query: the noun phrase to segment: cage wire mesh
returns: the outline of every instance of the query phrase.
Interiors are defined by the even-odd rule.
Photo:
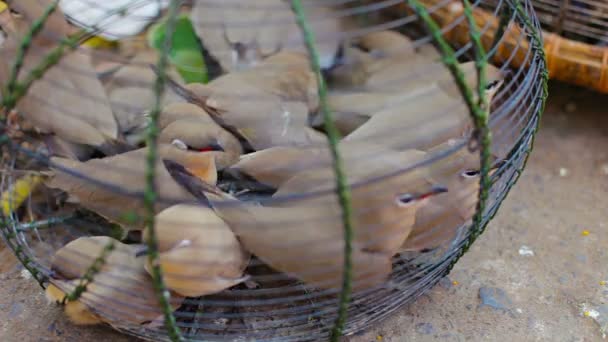
[[[54,302],[62,304],[66,315],[77,324],[108,324],[121,331],[150,340],[243,340],[318,341],[358,332],[410,302],[444,277],[490,221],[525,165],[546,99],[546,69],[538,21],[529,1],[476,2],[443,0],[313,1],[84,1],[11,0],[0,15],[3,34],[1,64],[3,117],[2,132],[2,234],[5,241]]]

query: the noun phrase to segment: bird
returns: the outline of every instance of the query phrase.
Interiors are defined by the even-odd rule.
[[[106,236],[96,236],[92,237],[81,237],[70,242],[56,252],[51,262],[51,272],[50,283],[45,292],[47,299],[52,302],[65,303],[64,311],[70,320],[76,324],[87,325],[107,323],[115,327],[140,326],[148,326],[162,324],[163,312],[159,304],[152,280],[144,268],[146,257],[135,255],[141,249],[141,245],[127,245]],[[78,300],[70,301],[65,299],[67,293],[71,293],[78,285],[89,267],[101,254],[104,248],[112,242],[114,247],[108,254],[105,260]],[[173,311],[180,306],[184,298],[174,293],[171,297],[170,306]]]
[[[250,1],[238,0],[227,3],[211,3],[200,1],[196,2],[191,13],[191,20],[196,32],[205,47],[220,64],[225,71],[230,72],[247,69],[256,66],[265,58],[282,51],[293,51],[307,53],[303,36],[291,8],[289,1],[279,0],[267,0],[257,1],[254,5]],[[306,17],[312,22],[311,29],[316,37],[316,45],[319,52],[321,68],[327,68],[331,66],[340,44],[341,33],[352,25],[350,18],[340,16],[336,9],[325,6],[314,5],[310,6],[305,6]],[[244,11],[248,14],[243,16]]]
[[[73,143],[59,137],[55,135],[46,135],[41,137],[42,138],[48,151],[48,155],[83,161],[88,159],[94,152],[94,148],[86,145]]]
[[[220,119],[227,126],[233,127],[256,151],[275,146],[300,146],[326,143],[326,137],[309,126],[309,113],[317,109],[319,104],[316,81],[304,54],[286,51],[269,57],[253,69],[226,74],[205,85],[189,85],[183,86],[197,97],[206,111]]]
[[[102,85],[98,79],[91,63],[90,55],[82,51],[66,52],[56,65],[48,69],[41,79],[33,83],[28,91],[16,104],[16,108],[21,115],[32,124],[37,132],[56,136],[72,143],[91,146],[109,155],[125,151],[118,139],[118,127]],[[21,40],[29,28],[30,23],[37,19],[51,2],[47,0],[43,1],[25,0],[27,1],[10,1],[11,8],[19,12],[23,16],[19,18],[13,17],[14,25],[5,25],[7,39],[0,48],[0,82],[6,83],[9,79],[9,63],[14,60]],[[70,28],[59,8],[48,17],[41,34],[34,37],[32,45],[36,47],[26,54],[23,67],[17,79],[19,81],[37,65],[59,42],[70,34]],[[11,96],[3,90],[2,97]]]
[[[242,274],[248,263],[249,257],[228,225],[209,207],[193,204],[177,204],[166,209],[157,214],[155,228],[158,241],[159,262],[167,288],[181,295],[189,297],[196,297],[216,293],[241,282],[248,278]],[[142,235],[145,242],[148,237],[147,229]],[[151,264],[147,263],[145,267],[150,274]]]
[[[444,83],[439,83],[422,90],[415,96],[407,98],[403,104],[386,108],[374,113],[369,120],[345,137],[343,141],[361,141],[370,140],[397,149],[414,149],[427,150],[450,139],[462,137],[472,130],[473,126],[469,109],[462,97],[455,83],[451,81]],[[488,82],[485,94],[489,104],[503,83],[502,71],[492,66],[488,71]],[[468,73],[466,78],[471,79],[477,78],[475,73]],[[476,81],[471,80],[468,84],[476,84]]]
[[[328,193],[316,194],[302,198],[290,199],[281,198],[281,206],[275,201],[261,205],[243,202],[235,202],[234,198],[195,179],[186,182],[172,174],[180,184],[190,184],[186,186],[191,192],[203,197],[226,223],[230,226],[246,249],[275,269],[298,278],[311,286],[326,289],[336,289],[341,287],[343,262],[344,236],[340,205],[335,194],[331,189],[333,178],[326,177],[324,182],[307,183],[311,191],[323,186],[328,187]],[[388,157],[376,159],[365,168],[347,168],[348,184],[359,184],[353,187],[351,193],[354,225],[353,254],[353,269],[354,289],[360,290],[381,284],[391,271],[391,258],[399,249],[413,226],[416,211],[435,195],[448,190],[425,176],[423,168],[402,172],[403,164],[401,159]],[[410,163],[421,159],[421,154],[411,153]],[[198,188],[191,185],[192,182],[198,182]],[[384,177],[378,180],[373,177]]]
[[[270,148],[242,155],[238,162],[225,171],[238,178],[242,175],[246,175],[265,185],[275,188],[279,188],[284,183],[298,173],[317,169],[330,167],[333,160],[328,146],[318,147],[280,146]],[[346,168],[354,168],[360,163],[391,153],[392,159],[403,155],[387,149],[383,146],[370,141],[356,141],[349,143],[339,143],[338,150]]]
[[[141,195],[146,187],[146,158],[149,148],[143,148],[114,156],[82,162],[56,157],[51,158],[52,175],[46,182],[47,188],[64,190],[70,197],[71,201],[75,201],[83,207],[95,212],[112,222],[117,223],[130,230],[139,230],[143,228],[143,218],[145,213]],[[159,144],[158,149],[158,158],[156,167],[157,201],[156,208],[157,212],[170,206],[175,202],[183,202],[192,201],[193,197],[173,180],[163,164],[163,160],[167,159],[175,161],[187,168],[194,174],[210,183],[215,184],[217,176],[213,154],[202,152],[185,151],[175,146],[168,144]],[[77,176],[65,172],[64,170],[75,172]],[[83,175],[91,179],[82,179],[77,175]],[[94,182],[104,182],[98,185]]]
[[[124,63],[118,70],[114,72],[104,86],[113,112],[117,122],[120,136],[133,148],[140,147],[144,142],[150,120],[149,114],[155,104],[154,86],[158,75],[148,66],[157,62],[158,54],[153,51],[146,50],[138,53],[132,58]],[[175,103],[183,102],[182,98],[173,92],[171,87],[165,86],[161,103],[162,107]],[[166,73],[175,79],[181,81],[181,75],[170,65]]]
[[[401,247],[401,251],[409,251],[420,252],[432,249],[454,240],[460,227],[471,220],[476,212],[480,185],[480,157],[479,152],[469,150],[462,139],[453,139],[430,150],[429,154],[445,153],[448,149],[452,150],[457,146],[461,147],[448,155],[434,162],[431,167],[431,174],[434,179],[449,188],[448,192],[441,194],[430,199],[426,205],[417,211],[414,225],[410,234]],[[489,173],[491,177],[505,161],[496,156],[492,156],[492,165]]]
[[[358,37],[354,38],[355,45],[377,57],[386,58],[398,57],[399,58],[407,57],[415,53],[414,45],[411,40],[405,35],[393,30],[384,30],[371,32]]]
[[[187,102],[177,102],[164,107],[160,115],[159,122],[159,142],[164,143],[171,143],[183,149],[198,151],[207,151],[215,156],[215,162],[218,170],[222,170],[238,161],[239,157],[243,151],[241,144],[238,139],[215,122],[203,108]]]
[[[441,93],[446,92],[453,97],[462,98],[449,71],[443,69],[443,73],[435,73],[435,78],[425,76],[409,78],[409,71],[398,73],[392,75],[408,75],[405,79],[400,80],[400,87],[375,89],[359,89],[330,91],[328,97],[328,104],[332,112],[335,125],[343,135],[347,136],[367,122],[370,118],[378,113],[390,111],[396,112],[408,106],[410,111],[417,110],[419,101],[425,106],[431,106],[432,93],[439,91],[441,98],[446,97]],[[488,77],[491,89],[495,92],[502,83],[503,75],[496,67],[488,66]],[[476,71],[474,62],[465,62],[460,65],[465,75],[468,84],[476,84]],[[322,115],[315,115],[312,120],[312,127],[321,127],[324,121]]]
[[[355,46],[350,45],[350,41],[347,40],[342,43],[337,57],[333,65],[325,71],[326,78],[330,89],[330,93],[350,90],[363,87],[369,78],[372,71],[372,67],[379,58],[370,52],[365,51]]]

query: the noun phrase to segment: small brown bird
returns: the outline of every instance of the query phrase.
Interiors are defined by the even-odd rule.
[[[343,262],[343,228],[341,218],[341,210],[333,190],[334,180],[331,168],[299,173],[279,189],[280,195],[290,195],[293,188],[302,196],[293,198],[281,196],[266,207],[240,203],[225,203],[232,200],[226,195],[217,191],[209,191],[206,195],[215,210],[230,226],[246,248],[273,268],[295,276],[312,286],[323,288],[339,288],[341,284],[341,273]],[[426,169],[407,170],[407,166],[423,159],[424,153],[393,152],[403,157],[392,158],[390,154],[383,155],[357,168],[346,167],[348,184],[354,184],[351,195],[353,207],[354,235],[353,245],[354,287],[361,290],[383,282],[391,271],[391,258],[399,249],[407,237],[414,223],[416,211],[433,196],[448,190],[426,177]],[[293,187],[289,183],[300,176],[306,178]],[[302,195],[301,188],[320,193]],[[407,156],[409,164],[402,163]]]
[[[142,247],[138,245],[126,245],[114,239],[114,249],[109,254],[100,270],[88,285],[86,290],[77,301],[67,301],[64,309],[70,320],[77,324],[96,324],[104,322],[118,328],[137,325],[148,326],[161,323],[163,314],[158,302],[151,278],[144,269],[145,257],[137,257],[136,253]],[[80,282],[79,278],[83,277],[89,266],[100,256],[103,249],[113,238],[103,236],[83,237],[72,241],[58,251],[53,258],[51,266],[53,273],[46,291],[47,298],[54,302],[63,302],[66,294],[71,292]],[[173,310],[179,307],[184,298],[178,295],[172,294],[170,303]]]
[[[264,0],[256,1],[254,5],[249,1],[243,0],[238,0],[220,4],[212,4],[202,1],[197,1],[192,9],[191,18],[195,30],[205,46],[219,62],[224,70],[231,72],[246,69],[254,66],[261,62],[264,58],[281,51],[294,51],[306,53],[303,36],[288,1],[280,0]],[[316,37],[316,44],[319,52],[321,67],[326,68],[331,66],[340,44],[340,33],[348,28],[349,19],[339,15],[335,9],[316,4],[310,5],[304,4],[307,17],[313,23],[311,27]]]
[[[405,103],[381,110],[372,114],[371,118],[364,124],[344,138],[344,141],[371,141],[397,149],[415,149],[426,150],[449,140],[463,137],[473,128],[468,107],[464,101],[455,83],[452,81],[435,85],[422,91],[416,96],[407,98]],[[486,92],[489,103],[502,84],[502,74],[498,68],[488,68],[488,75],[489,81]],[[470,80],[469,84],[475,84],[476,74],[470,73],[466,75]]]
[[[144,141],[149,122],[149,114],[155,103],[154,86],[157,76],[149,65],[155,64],[158,58],[157,53],[148,50],[139,53],[116,71],[110,78],[105,87],[114,115],[117,121],[120,133],[128,144],[134,147],[140,146]],[[162,106],[183,101],[170,87],[166,85],[162,100]],[[167,73],[172,79],[181,80],[179,73],[173,68],[168,68]]]
[[[364,50],[377,57],[386,58],[398,57],[399,58],[405,58],[415,53],[414,45],[408,37],[396,31],[390,30],[386,30],[382,31],[377,31],[369,33],[355,39],[356,44]]]
[[[206,110],[215,112],[226,124],[235,128],[249,143],[256,151],[274,146],[298,146],[325,143],[326,139],[324,135],[311,129],[308,125],[310,111],[318,108],[318,101],[316,81],[304,54],[290,52],[281,52],[265,60],[258,66],[249,70],[227,74],[216,79],[207,85],[185,86],[205,102]]]
[[[48,70],[41,79],[33,83],[27,94],[19,100],[16,107],[20,114],[40,133],[55,135],[71,143],[88,145],[100,150],[107,154],[113,154],[121,150],[117,145],[118,127],[101,83],[97,78],[89,54],[79,50],[65,54],[59,62]],[[0,48],[0,82],[5,84],[9,79],[9,63],[14,60],[20,42],[33,22],[42,14],[51,1],[24,0],[10,2],[11,9],[18,11],[23,17],[14,19],[14,25],[5,25],[4,29],[8,38]],[[70,27],[58,8],[46,22],[42,31],[32,42],[33,48],[26,54],[22,70],[18,76],[18,80],[22,80],[56,45],[70,33]],[[2,98],[10,95],[3,91]]]
[[[142,229],[144,210],[141,195],[146,187],[145,178],[147,147],[115,156],[81,162],[62,158],[52,158],[52,167],[56,168],[53,175],[47,182],[47,187],[60,189],[66,192],[82,206],[97,213],[113,222],[119,223],[129,229]],[[209,183],[215,184],[217,176],[213,154],[185,151],[171,145],[161,144],[158,148],[158,162],[156,168],[157,195],[159,199],[157,205],[157,213],[176,202],[193,201],[192,196],[174,181],[163,164],[164,159],[172,160],[184,166],[194,174]],[[82,175],[91,179],[83,179],[63,171],[63,169]],[[97,184],[93,181],[102,182],[105,184]],[[134,222],[132,213],[137,216]]]
[[[244,281],[243,271],[249,260],[247,253],[243,251],[239,242],[230,228],[212,209],[203,206],[180,204],[168,208],[159,213],[156,218],[156,231],[160,255],[159,260],[165,282],[168,288],[183,296],[196,297],[216,293]],[[147,229],[142,236],[145,241],[147,235]],[[150,264],[146,264],[146,270],[150,271]]]
[[[430,72],[420,72],[406,63],[411,57],[398,60],[379,70],[387,70],[384,76],[380,74],[381,71],[370,71],[370,63],[363,67],[351,66],[356,69],[348,72],[349,77],[353,77],[359,72],[356,70],[364,70],[365,76],[362,81],[345,88],[329,92],[328,103],[332,111],[334,122],[343,135],[348,135],[368,121],[375,114],[389,111],[397,112],[406,107],[411,108],[405,112],[416,110],[420,111],[420,106],[430,106],[432,94],[429,93],[439,90],[459,99],[462,97],[450,72],[445,66],[437,64]],[[494,92],[502,85],[503,76],[499,69],[489,65],[488,70],[488,77]],[[476,71],[474,62],[465,62],[460,65],[469,85],[476,85]],[[416,58],[427,61],[419,67],[423,69],[429,68],[435,63],[442,63],[415,55],[411,58]],[[323,116],[318,113],[311,122],[314,127],[323,127]],[[375,81],[383,86],[374,86]],[[344,68],[350,69],[351,65]]]
[[[452,241],[462,225],[470,221],[475,213],[478,198],[480,175],[480,163],[479,152],[472,152],[465,146],[432,164],[431,169],[432,178],[450,188],[448,192],[431,198],[428,203],[417,212],[416,221],[411,233],[402,246],[402,251],[422,251],[431,249]],[[448,149],[452,149],[461,141],[453,140],[432,149],[428,154],[441,153]],[[502,160],[497,160],[490,171],[491,176],[501,164]]]
[[[178,102],[166,106],[161,113],[159,121],[159,128],[161,132],[158,139],[162,143],[171,143],[181,149],[195,151],[207,151],[215,156],[215,162],[218,170],[221,170],[237,162],[243,151],[241,144],[234,136],[219,125],[213,120],[205,110],[196,105],[184,102]]]
[[[291,178],[297,173],[331,167],[333,158],[328,147],[293,147],[279,146],[251,153],[241,156],[239,162],[229,168],[228,172],[236,175],[245,174],[255,179],[261,183],[276,188],[280,187],[283,183]],[[392,158],[400,158],[403,154],[388,150],[384,146],[366,141],[357,141],[349,143],[339,143],[339,152],[347,168],[352,168],[373,159],[385,156],[389,153]],[[373,164],[371,160],[368,164]]]

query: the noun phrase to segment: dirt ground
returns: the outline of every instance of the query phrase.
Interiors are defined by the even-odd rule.
[[[456,266],[450,276],[416,302],[363,334],[345,339],[350,342],[397,341],[602,341],[601,327],[608,330],[608,180],[608,97],[560,84],[552,84],[550,99],[532,157],[520,180],[487,230]],[[25,275],[9,253],[0,250],[0,340],[9,342],[50,341],[124,341],[133,340],[103,327],[87,328],[74,326],[67,322],[57,307],[47,304],[40,288]]]

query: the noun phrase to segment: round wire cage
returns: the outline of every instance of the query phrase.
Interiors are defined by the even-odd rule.
[[[91,1],[8,0],[9,10],[1,11],[0,79],[2,83],[2,233],[4,240],[53,301],[61,304],[69,318],[77,324],[108,324],[121,331],[150,340],[194,340],[317,341],[357,333],[411,302],[445,276],[487,225],[524,168],[547,96],[547,72],[539,23],[529,1],[476,2],[443,0],[310,1],[284,0],[107,1],[107,5]]]

